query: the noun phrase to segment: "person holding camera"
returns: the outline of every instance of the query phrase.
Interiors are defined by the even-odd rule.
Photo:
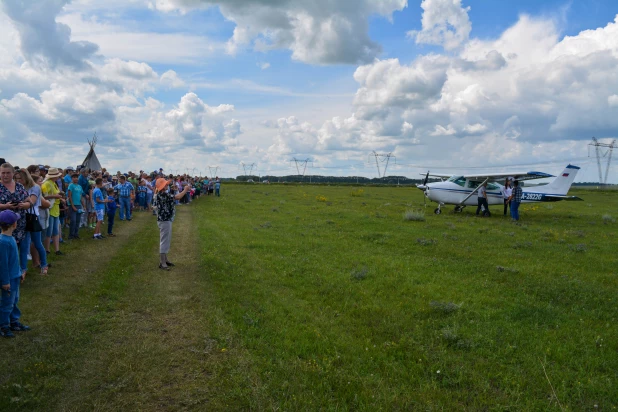
[[[182,191],[174,194],[170,189],[170,185],[173,185],[173,181],[162,178],[157,180],[156,189],[156,197],[154,203],[156,207],[157,219],[157,223],[160,230],[160,261],[159,268],[163,270],[169,270],[174,264],[169,261],[167,257],[171,244],[172,230],[172,225],[175,215],[175,207],[176,201],[181,199],[187,194],[190,189],[190,185],[186,185]]]

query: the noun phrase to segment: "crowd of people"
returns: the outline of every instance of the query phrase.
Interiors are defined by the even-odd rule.
[[[168,258],[176,205],[187,204],[205,194],[220,196],[221,181],[218,177],[211,179],[198,177],[165,175],[162,169],[148,173],[143,171],[111,174],[106,169],[94,170],[79,166],[63,169],[42,165],[32,165],[25,168],[14,166],[4,160],[0,159],[0,273],[2,296],[0,304],[0,336],[13,337],[15,331],[28,331],[29,327],[20,323],[20,312],[17,305],[19,300],[19,287],[26,277],[29,268],[39,271],[41,275],[48,275],[51,267],[47,257],[52,253],[62,257],[61,245],[67,241],[79,241],[83,236],[97,241],[110,237],[115,237],[114,230],[117,212],[120,221],[131,221],[135,211],[151,212],[156,215],[160,233],[160,269],[168,270],[175,265]],[[105,220],[107,224],[106,236],[102,234]]]

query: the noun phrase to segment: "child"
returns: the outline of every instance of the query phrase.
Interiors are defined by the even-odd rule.
[[[219,179],[217,179],[215,183],[215,196],[220,197],[220,188],[221,184]]]
[[[1,231],[0,238],[0,284],[2,289],[1,293],[0,310],[0,336],[7,338],[14,337],[13,331],[27,331],[31,328],[22,324],[19,321],[21,313],[17,305],[19,301],[19,292],[20,284],[23,278],[19,263],[18,250],[16,242],[12,235],[17,226],[17,221],[21,216],[10,210],[5,210],[0,213],[0,227]]]
[[[95,226],[93,238],[99,240],[104,238],[100,232],[101,225],[104,218],[105,210],[105,204],[109,202],[109,200],[104,198],[101,188],[102,188],[102,178],[97,178],[95,181],[95,188],[93,191],[93,195],[94,207],[96,218],[96,226]]]
[[[108,237],[116,237],[112,230],[114,225],[115,215],[117,207],[114,195],[114,189],[110,187],[107,191],[108,196],[107,200],[108,200],[107,206],[108,228]]]
[[[68,188],[68,199],[72,212],[70,215],[70,226],[69,239],[79,239],[78,233],[81,219],[84,209],[82,202],[83,194],[83,190],[82,186],[78,184],[79,174],[75,173],[71,176],[72,182]]]
[[[60,206],[59,224],[60,224],[59,234],[60,238],[59,241],[60,243],[64,243],[63,237],[64,235],[65,220],[67,215],[68,210],[68,206],[65,202],[61,202],[59,206]],[[64,192],[61,191],[60,194],[64,196]]]

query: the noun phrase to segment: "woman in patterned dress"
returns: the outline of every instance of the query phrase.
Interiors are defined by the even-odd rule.
[[[29,198],[29,194],[22,184],[15,182],[14,177],[15,171],[12,165],[8,163],[5,163],[0,166],[0,211],[5,210],[12,210],[21,216],[17,222],[17,228],[13,232],[13,236],[17,243],[20,250],[20,256],[27,256],[27,251],[30,245],[25,242],[26,210],[32,207],[33,203]]]
[[[169,270],[171,266],[175,266],[167,258],[171,243],[172,229],[172,225],[175,215],[175,201],[183,198],[190,189],[190,185],[186,185],[183,191],[172,195],[169,189],[169,185],[174,181],[161,178],[156,182],[156,196],[153,204],[156,208],[157,218],[157,223],[160,230],[160,261],[159,268],[163,270]]]

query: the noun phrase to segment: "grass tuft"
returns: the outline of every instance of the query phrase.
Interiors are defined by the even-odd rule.
[[[463,338],[459,335],[455,329],[447,327],[441,330],[443,340],[447,343],[448,346],[453,348],[465,350],[470,349],[474,346],[472,341]]]
[[[608,214],[604,214],[602,217],[602,219],[605,224],[614,223],[616,222],[616,219],[612,216]]]
[[[461,309],[462,304],[457,304],[450,302],[431,301],[429,304],[433,311],[439,313],[449,315],[456,312]]]
[[[403,215],[403,219],[406,221],[425,221],[426,219],[425,213],[424,210],[416,210],[408,209]]]
[[[437,244],[437,240],[433,239],[419,238],[417,239],[417,243],[423,246],[431,246]]]
[[[496,270],[499,272],[506,272],[515,274],[520,272],[516,269],[507,267],[500,266],[496,266]]]
[[[363,196],[365,192],[364,189],[360,189],[352,191],[348,194],[352,197],[361,197]]]
[[[351,279],[355,281],[361,281],[366,279],[368,275],[369,270],[365,265],[364,267],[356,269],[354,269],[351,273]]]
[[[583,253],[587,251],[587,245],[585,244],[579,244],[575,245],[571,245],[571,250],[578,253]]]

